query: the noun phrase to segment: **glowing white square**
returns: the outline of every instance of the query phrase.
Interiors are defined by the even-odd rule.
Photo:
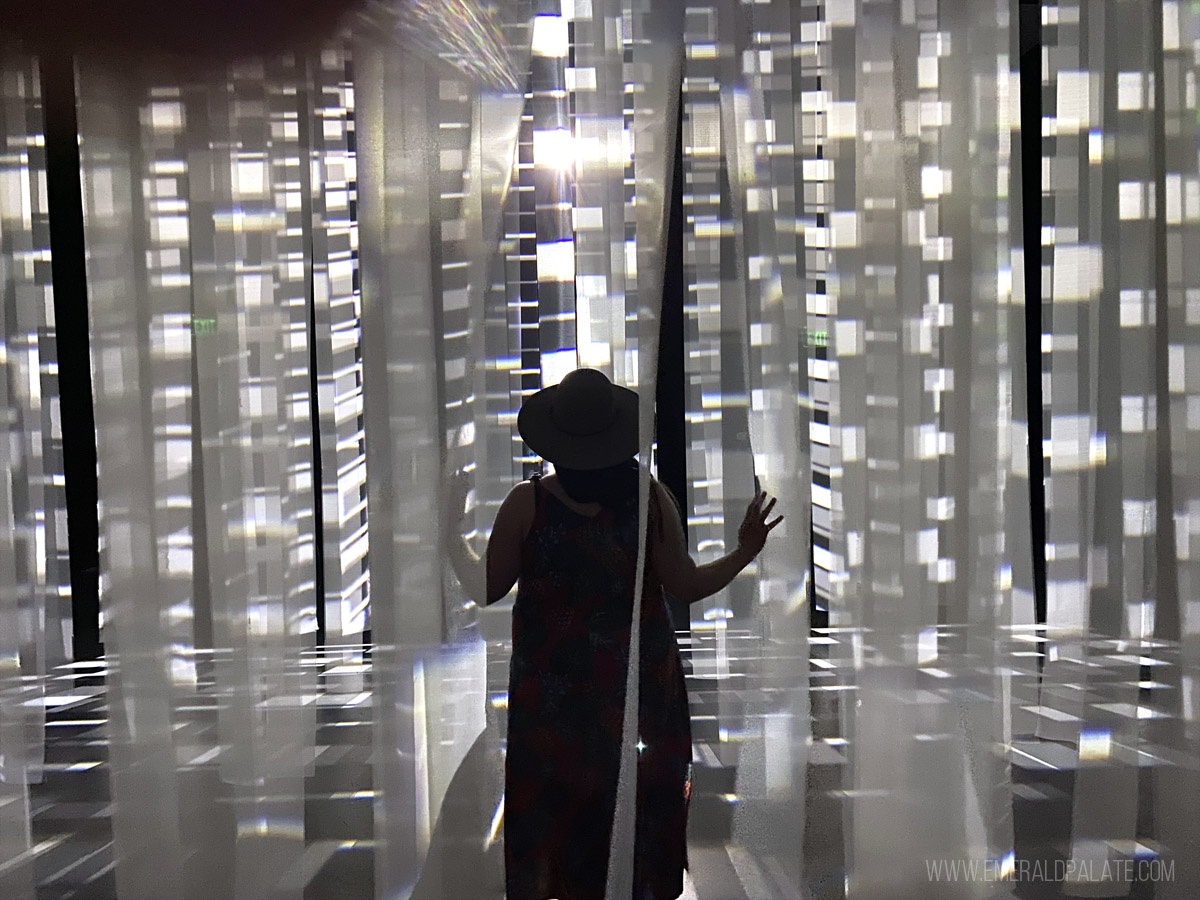
[[[926,56],[922,55],[918,59],[918,89],[937,89],[939,81],[939,66],[937,57]]]
[[[936,627],[927,627],[920,631],[918,637],[918,664],[922,665],[934,661],[938,658],[938,637]]]
[[[864,334],[862,322],[857,320],[836,320],[834,334],[834,347],[838,357],[863,354],[865,347]]]
[[[539,15],[534,17],[531,51],[534,56],[561,58],[567,56],[569,50],[568,23],[567,19],[560,16],[550,15]]]
[[[923,166],[922,171],[922,194],[925,199],[933,199],[949,192],[951,188],[951,173],[936,166]]]
[[[602,230],[604,219],[602,207],[577,207],[572,210],[573,218],[573,226],[576,231]]]
[[[539,281],[548,281],[567,282],[574,281],[575,271],[574,243],[571,239],[556,242],[538,243],[536,250],[536,258]]]
[[[1118,200],[1119,218],[1123,220],[1143,219],[1145,213],[1144,204],[1144,182],[1131,181],[1119,183]]]
[[[611,347],[609,343],[600,341],[591,341],[580,347],[581,365],[594,368],[604,368],[610,365],[612,360]]]
[[[1058,131],[1077,131],[1088,127],[1090,123],[1091,91],[1091,73],[1084,71],[1060,71],[1058,75],[1056,101],[1056,118]]]
[[[855,0],[826,0],[824,20],[830,26],[850,26],[855,24],[856,18],[856,5]]]
[[[1099,248],[1091,245],[1059,245],[1053,249],[1053,268],[1052,289],[1054,301],[1071,300],[1075,301],[1088,300],[1102,285],[1102,258]]]
[[[155,130],[180,130],[183,125],[183,107],[181,103],[176,101],[158,101],[150,104],[150,125]]]
[[[1145,80],[1143,72],[1118,72],[1117,94],[1118,110],[1137,110],[1142,109],[1145,89]]]
[[[1181,394],[1186,392],[1187,383],[1186,374],[1186,362],[1188,346],[1180,344],[1176,344],[1168,346],[1168,389],[1173,393]]]
[[[952,519],[954,515],[955,505],[955,499],[952,495],[948,497],[930,498],[926,499],[927,517],[941,521],[946,521]]]
[[[937,528],[919,530],[917,537],[917,550],[918,562],[925,564],[934,562],[938,559],[939,541]]]
[[[1181,224],[1183,220],[1183,179],[1181,175],[1168,173],[1165,180],[1166,218],[1168,224]]]
[[[187,243],[189,239],[189,224],[187,216],[156,216],[151,219],[151,227],[152,237],[155,241],[163,243]]]
[[[236,163],[236,177],[237,193],[246,196],[261,196],[266,193],[268,184],[267,173],[267,165],[265,160],[241,160]]]
[[[1120,293],[1120,324],[1124,327],[1136,327],[1145,324],[1145,296],[1143,291],[1135,289],[1122,289]]]
[[[1147,427],[1145,396],[1135,395],[1121,397],[1121,410],[1122,432],[1127,433],[1143,433]]]
[[[563,127],[558,129],[538,130],[533,131],[533,153],[535,166],[561,171],[569,171],[573,168],[575,147],[571,132]]]
[[[1153,534],[1156,529],[1156,501],[1152,498],[1143,500],[1135,499],[1127,499],[1123,501],[1123,532],[1126,537],[1141,537]]]
[[[831,213],[828,218],[832,247],[856,247],[859,243],[859,216],[857,212],[851,211],[840,211]]]
[[[543,388],[559,384],[566,375],[577,367],[577,357],[575,347],[541,354],[541,364],[542,384]]]
[[[842,138],[854,138],[857,133],[856,104],[854,101],[839,101],[827,104],[826,111],[826,137],[831,139]]]
[[[1111,732],[1106,729],[1081,730],[1079,737],[1079,757],[1081,761],[1099,761],[1106,760],[1110,757],[1112,750],[1112,741]]]

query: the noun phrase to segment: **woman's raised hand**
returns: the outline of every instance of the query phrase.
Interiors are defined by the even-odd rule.
[[[738,545],[740,550],[746,553],[752,558],[757,556],[764,547],[767,536],[772,529],[783,520],[782,514],[768,523],[767,519],[775,505],[777,498],[773,498],[767,503],[768,494],[764,491],[757,494],[748,505],[746,513],[738,533]]]

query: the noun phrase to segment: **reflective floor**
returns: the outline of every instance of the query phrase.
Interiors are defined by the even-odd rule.
[[[1064,664],[1039,696],[1034,660],[1044,639],[1031,632],[1015,636],[1007,653],[1012,673],[1013,742],[1007,753],[1011,764],[1016,861],[1025,865],[1027,877],[1009,885],[990,885],[988,896],[1043,898],[1065,896],[1061,877],[1070,852],[1075,790],[1082,752],[1055,732],[1093,704],[1109,715],[1139,723],[1134,741],[1110,737],[1102,756],[1136,778],[1134,835],[1117,825],[1107,844],[1131,860],[1183,863],[1166,877],[1132,879],[1123,895],[1138,898],[1200,896],[1183,849],[1162,843],[1168,784],[1195,786],[1197,760],[1179,749],[1152,701],[1155,687],[1168,689],[1176,662],[1168,645],[1130,647],[1096,640],[1082,691],[1071,680],[1071,666]],[[305,663],[319,672],[316,743],[305,788],[303,832],[306,851],[285,878],[312,900],[369,900],[374,897],[371,667],[368,649],[340,647],[308,652]],[[35,864],[39,899],[107,900],[116,896],[106,730],[105,663],[77,663],[52,673],[47,700],[47,761],[45,781],[32,789]],[[691,869],[685,897],[701,900],[793,900],[787,847],[767,850],[769,839],[752,849],[733,839],[736,765],[727,765],[729,734],[725,725],[731,696],[749,702],[755,693],[756,661],[745,653],[749,636],[728,633],[728,670],[706,671],[699,649],[704,640],[679,636],[688,674],[693,723],[695,777],[689,840]],[[809,756],[803,859],[805,884],[811,900],[844,898],[846,882],[843,823],[856,794],[845,781],[848,745],[840,730],[839,701],[850,693],[839,673],[846,635],[835,630],[817,630],[809,638],[813,740]],[[226,873],[238,830],[233,789],[219,778],[215,740],[218,697],[205,691],[204,665],[198,665],[202,682],[194,702],[181,708],[179,770],[199,794],[213,799],[205,834],[226,833],[228,842],[208,840],[188,867],[211,885],[212,898],[227,896]],[[488,689],[505,684],[507,657],[502,641],[488,645]],[[913,702],[933,702],[954,661],[943,659],[927,670],[928,697]],[[1133,692],[1134,705],[1115,703],[1104,687],[1104,659],[1112,660],[1112,687]],[[1094,772],[1105,772],[1094,736],[1082,741],[1084,758]],[[1185,774],[1183,782],[1157,779],[1166,770]],[[1091,896],[1122,896],[1121,889],[1092,889]],[[503,859],[497,843],[488,857],[493,868]],[[1094,837],[1105,843],[1103,814]]]

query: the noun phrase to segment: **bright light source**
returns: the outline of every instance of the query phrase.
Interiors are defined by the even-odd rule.
[[[569,44],[567,19],[560,16],[550,15],[539,15],[534,18],[531,51],[534,56],[562,58],[568,56]]]

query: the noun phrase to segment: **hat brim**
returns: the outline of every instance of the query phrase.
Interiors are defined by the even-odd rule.
[[[592,470],[613,466],[633,457],[639,452],[639,396],[635,391],[613,384],[614,417],[610,426],[597,433],[583,436],[565,432],[556,425],[551,414],[552,405],[558,390],[557,384],[539,391],[527,398],[518,415],[518,430],[525,443],[537,454],[555,465],[571,469]]]

